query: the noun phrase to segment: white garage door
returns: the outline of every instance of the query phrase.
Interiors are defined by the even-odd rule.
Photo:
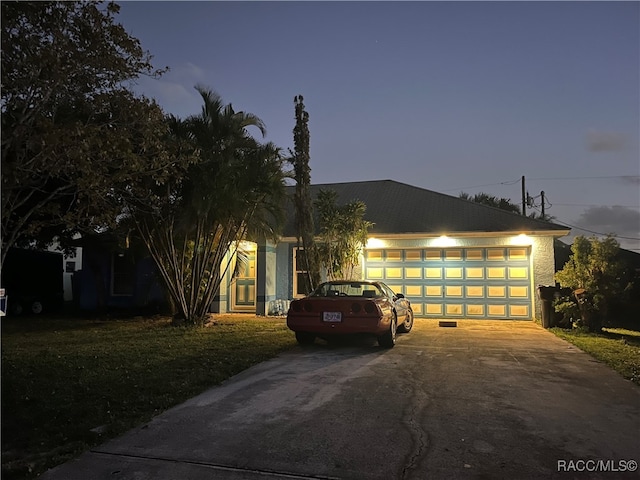
[[[417,249],[370,249],[365,251],[365,277],[369,280],[382,280],[396,292],[404,294],[411,301],[415,314],[419,316],[441,318],[530,319],[532,315],[532,303],[530,253],[529,247],[492,247],[488,248],[439,248]]]

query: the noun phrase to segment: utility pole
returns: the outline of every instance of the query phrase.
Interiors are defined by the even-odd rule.
[[[541,191],[541,207],[542,219],[545,220],[545,192],[543,191]]]
[[[525,177],[524,174],[521,178],[522,199],[522,215],[526,217],[526,207],[527,197],[525,187]]]

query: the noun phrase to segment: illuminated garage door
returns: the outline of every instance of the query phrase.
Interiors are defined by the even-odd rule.
[[[444,318],[454,317],[463,318],[530,319],[532,315],[532,306],[530,252],[528,247],[493,247],[485,248],[378,249],[372,249],[365,252],[365,275],[368,280],[382,280],[398,293],[403,293],[411,302],[416,315],[425,317]]]

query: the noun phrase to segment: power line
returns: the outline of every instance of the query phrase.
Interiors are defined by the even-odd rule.
[[[599,232],[591,230],[581,227],[564,222],[556,219],[554,219],[553,222],[556,223],[573,228],[591,233],[598,235],[606,236],[610,235],[614,237],[614,238],[618,238],[628,240],[636,240],[640,241],[640,237],[630,237],[622,236],[614,234]]]
[[[442,190],[443,192],[456,190],[460,190],[460,191],[468,189],[479,188],[488,186],[507,185],[512,185],[520,182],[521,180],[519,177],[518,179],[496,183],[480,185],[471,186],[459,188],[454,188],[450,189]]]
[[[610,235],[606,233],[598,232],[581,227],[564,222],[558,220],[554,217],[553,221],[560,224],[591,233],[605,236]],[[612,234],[616,238],[624,239],[629,240],[640,240],[640,238],[628,237]],[[533,209],[539,210],[537,205],[533,202]],[[533,200],[538,197],[534,197]],[[549,207],[551,204],[549,201]],[[555,205],[560,205],[559,203]],[[545,200],[545,197],[542,198]]]
[[[571,180],[590,179],[623,178],[636,179],[640,180],[640,176],[630,175],[624,175],[620,176],[599,176],[577,177],[564,177],[542,178],[531,178],[531,180]],[[553,222],[576,229],[603,236],[612,235],[616,238],[628,240],[636,240],[640,241],[640,238],[622,236],[614,234],[599,232],[574,225],[558,220],[554,216]],[[511,185],[522,182],[520,177],[519,179],[490,184],[471,186],[462,188],[443,190],[444,191],[463,190],[488,186],[505,185]],[[556,206],[600,206],[609,207],[618,206],[628,208],[640,208],[638,205],[609,205],[587,204],[563,204],[557,203]],[[530,197],[527,191],[527,200],[530,207],[540,212],[539,206],[534,201],[542,196],[542,194],[534,197]],[[549,207],[553,206],[547,197],[542,197],[545,202],[545,207]]]
[[[530,180],[572,180],[595,179],[639,179],[640,181],[640,176],[636,175],[619,175],[617,176],[593,176],[571,177],[540,177],[534,178],[526,177]]]
[[[616,205],[606,204],[583,204],[561,203],[556,203],[553,205],[560,206],[573,206],[594,207],[616,207],[635,208],[639,208],[640,210],[640,205],[622,205],[614,204]]]
[[[590,176],[568,177],[527,177],[528,180],[546,180],[544,181],[553,180],[574,180],[597,179],[623,179],[636,180],[640,182],[640,176],[636,175],[618,175],[616,176]],[[507,185],[511,185],[521,182],[520,178],[517,179],[489,184],[478,185],[442,190],[444,192],[448,191],[472,189],[490,186]]]

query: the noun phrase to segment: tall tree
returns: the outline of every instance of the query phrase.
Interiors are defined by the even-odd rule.
[[[295,215],[295,221],[297,234],[298,248],[302,248],[304,252],[299,258],[306,273],[308,283],[306,290],[310,291],[318,285],[321,279],[320,270],[319,253],[315,241],[315,228],[313,216],[313,206],[310,191],[310,135],[308,127],[309,115],[305,109],[303,95],[294,97],[296,123],[293,131],[294,143],[294,151],[290,152],[291,156],[290,161],[293,167],[296,184],[294,197]]]
[[[337,193],[332,190],[321,189],[317,197],[315,204],[318,214],[320,226],[320,241],[318,247],[320,252],[321,264],[324,268],[329,279],[354,279],[356,268],[359,264],[359,257],[367,241],[369,230],[374,224],[364,219],[366,208],[365,202],[356,200],[344,205],[337,205]]]
[[[2,236],[1,261],[11,246],[36,240],[46,243],[55,236],[70,235],[84,227],[92,228],[113,222],[119,208],[114,199],[114,192],[118,185],[125,185],[133,176],[167,174],[171,166],[162,152],[163,116],[156,104],[133,96],[124,84],[142,75],[160,75],[150,64],[151,56],[114,19],[120,8],[115,3],[83,2],[25,2],[3,1],[0,5],[2,16],[2,101],[0,105],[2,120]]]
[[[204,104],[200,115],[190,117],[183,121],[173,119],[172,131],[182,157],[191,157],[185,174],[155,186],[145,182],[137,184],[135,189],[154,191],[153,201],[135,202],[141,196],[134,192],[128,211],[158,268],[177,311],[176,318],[192,325],[202,325],[207,317],[213,299],[218,291],[224,274],[232,268],[241,240],[246,238],[275,237],[282,218],[285,178],[279,149],[270,143],[261,144],[249,134],[248,127],[257,127],[261,133],[265,133],[264,123],[251,113],[235,112],[231,104],[225,105],[215,92],[198,86]]]

